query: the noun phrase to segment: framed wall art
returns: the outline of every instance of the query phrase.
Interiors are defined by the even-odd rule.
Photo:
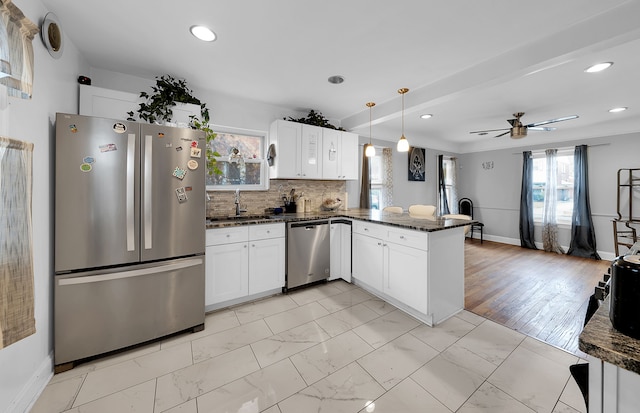
[[[411,147],[408,153],[408,181],[425,181],[425,148]]]

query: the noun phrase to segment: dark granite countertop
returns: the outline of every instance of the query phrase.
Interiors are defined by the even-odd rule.
[[[640,375],[640,340],[632,338],[614,329],[609,317],[609,307],[610,299],[607,298],[593,316],[584,328],[579,337],[579,349],[587,354],[609,363],[633,372]]]
[[[408,213],[398,214],[385,212],[371,209],[347,209],[349,210],[331,211],[318,211],[307,213],[285,213],[277,215],[248,215],[239,217],[219,216],[210,217],[207,221],[206,226],[207,229],[254,224],[297,221],[332,218],[344,218],[353,219],[403,228],[421,231],[430,232],[443,230],[465,226],[478,221],[474,221],[455,219],[446,219],[439,217],[433,219],[417,218],[411,217]]]

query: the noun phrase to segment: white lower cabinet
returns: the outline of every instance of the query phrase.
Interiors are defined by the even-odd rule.
[[[639,411],[640,401],[640,375],[631,371],[621,368],[592,356],[588,356],[589,368],[589,412],[594,413],[635,413]]]
[[[428,251],[416,249],[398,244],[388,242],[384,244],[384,256],[385,264],[383,278],[384,283],[383,288],[383,292],[395,298],[405,304],[421,312],[426,314],[428,309],[427,273]]]
[[[284,287],[285,265],[285,238],[278,238],[255,241],[249,241],[249,252],[248,291],[249,295],[256,294]]]
[[[248,295],[248,250],[246,242],[223,245],[206,246],[206,271],[205,294],[205,306],[217,303],[233,300]]]
[[[285,223],[276,223],[211,229],[207,230],[205,306],[207,310],[218,308],[220,303],[234,304],[252,298],[260,294],[272,292],[284,286],[285,266]]]
[[[351,283],[351,225],[338,222],[331,222],[330,227],[330,275],[329,280],[342,279]]]
[[[353,268],[352,275],[355,282],[370,292],[388,301],[429,325],[434,325],[450,317],[464,308],[464,235],[462,227],[429,233],[421,231],[407,230],[395,227],[354,220],[353,227]]]
[[[353,233],[353,261],[352,276],[359,281],[376,290],[382,291],[383,281],[384,256],[383,251],[383,240],[358,233]]]

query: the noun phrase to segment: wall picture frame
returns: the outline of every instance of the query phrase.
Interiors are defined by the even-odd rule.
[[[425,149],[417,147],[411,147],[408,153],[408,181],[425,181],[426,175]]]

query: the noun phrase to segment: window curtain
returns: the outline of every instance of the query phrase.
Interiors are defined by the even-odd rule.
[[[438,215],[450,214],[450,210],[448,205],[446,193],[445,177],[444,160],[444,155],[438,155],[437,161],[438,173]]]
[[[552,252],[564,254],[564,251],[560,245],[558,239],[558,229],[556,213],[557,203],[557,149],[548,149],[545,151],[546,157],[546,176],[543,215],[543,222],[542,237],[543,249],[548,252]]]
[[[572,223],[570,248],[566,254],[571,255],[599,260],[601,259],[596,248],[596,239],[592,219],[590,207],[588,176],[588,166],[587,145],[575,146],[574,155],[574,186]]]
[[[38,27],[26,17],[18,7],[13,4],[11,0],[0,0],[0,44],[3,49],[0,53],[0,65],[5,76],[0,75],[0,84],[7,86],[9,95],[26,99],[31,98],[33,81],[34,65],[34,56],[32,42],[34,37],[39,31]],[[8,49],[5,51],[5,44]]]
[[[365,155],[366,149],[369,144],[365,144],[363,148],[362,155],[362,168],[361,179],[360,202],[360,208],[371,209],[370,194],[370,189],[369,158]]]
[[[519,226],[521,246],[525,248],[536,249],[534,237],[533,202],[533,198],[532,194],[533,190],[532,186],[533,174],[533,163],[531,151],[523,151],[523,164],[522,177]]]
[[[0,349],[35,333],[34,302],[34,286],[32,248],[32,209],[31,205],[32,187],[32,160],[33,144],[19,141],[0,136]]]
[[[393,180],[392,157],[392,152],[391,148],[383,148],[382,153],[382,202],[381,209],[387,206],[393,205]]]

